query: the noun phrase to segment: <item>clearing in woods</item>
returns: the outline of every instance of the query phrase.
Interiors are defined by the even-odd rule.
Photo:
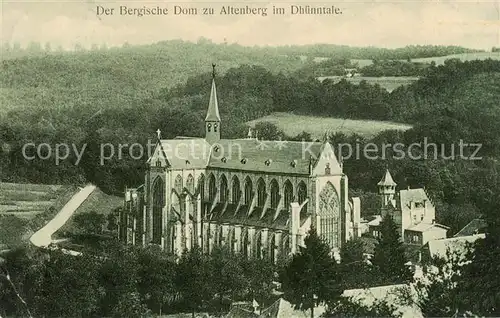
[[[339,118],[298,115],[287,113],[275,113],[246,123],[251,127],[255,127],[256,122],[271,122],[277,126],[288,136],[296,136],[304,131],[310,133],[313,139],[320,139],[324,136],[325,132],[333,133],[337,132],[341,132],[347,135],[358,134],[367,138],[372,137],[383,131],[390,130],[407,130],[413,127],[407,124],[380,121],[343,119]]]

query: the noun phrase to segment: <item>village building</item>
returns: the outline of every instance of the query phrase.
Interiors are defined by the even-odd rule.
[[[396,185],[388,169],[379,183],[377,184],[381,198],[381,210],[380,215],[376,217],[368,223],[369,230],[374,237],[378,237],[380,233],[379,227],[383,217],[388,214],[392,216],[398,227],[399,233],[404,243],[421,246],[425,245],[429,241],[446,238],[449,228],[435,222],[436,216],[435,206],[434,205],[423,188],[401,190],[396,193]]]
[[[311,227],[315,227],[319,235],[327,242],[334,253],[338,252],[343,243],[350,238],[358,236],[358,226],[360,222],[360,205],[359,198],[348,199],[348,179],[329,142],[299,142],[275,140],[269,141],[259,139],[251,133],[243,139],[221,139],[224,123],[219,113],[214,67],[204,137],[179,137],[168,140],[162,139],[159,130],[157,144],[153,154],[149,159],[143,185],[138,188],[126,190],[125,205],[120,217],[120,239],[128,243],[140,245],[156,244],[166,251],[177,254],[196,245],[208,254],[217,246],[225,246],[233,252],[240,253],[247,257],[269,257],[275,261],[296,252]]]

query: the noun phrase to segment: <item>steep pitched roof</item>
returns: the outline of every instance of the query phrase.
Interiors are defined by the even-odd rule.
[[[169,166],[173,169],[201,169],[206,167],[210,154],[210,145],[204,138],[175,138],[177,139],[164,140],[160,140],[159,147],[155,152],[155,155],[165,158]]]
[[[217,94],[216,90],[215,79],[213,79],[212,82],[209,104],[207,115],[205,119],[205,121],[220,121],[219,109],[218,108]]]
[[[208,166],[215,168],[230,169],[248,171],[258,171],[264,173],[278,173],[310,175],[310,165],[314,165],[321,153],[323,143],[317,142],[307,143],[305,146],[302,142],[286,141],[263,141],[255,139],[233,139],[235,140],[222,139],[213,147]]]
[[[436,228],[439,228],[447,230],[450,228],[448,227],[440,224],[434,223],[430,224],[430,223],[421,222],[407,229],[409,230],[417,232],[426,232]]]
[[[382,178],[381,181],[376,185],[381,186],[395,186],[397,185],[394,181],[388,169],[387,169],[385,174]]]
[[[471,244],[477,240],[485,237],[485,234],[477,234],[479,235],[463,236],[429,241],[428,244],[427,242],[430,255],[440,257],[447,259],[448,257],[448,252],[456,253],[460,256],[465,257],[465,253],[473,246]]]
[[[463,228],[457,233],[453,236],[455,237],[468,236],[476,234],[482,233],[487,226],[487,224],[485,220],[481,219],[474,219]]]
[[[305,312],[300,310],[295,310],[291,304],[282,298],[281,298],[267,308],[261,311],[259,317],[283,318],[306,318],[310,316],[309,312]],[[315,317],[319,316],[320,312],[315,313]]]
[[[402,190],[399,193],[399,200],[400,208],[403,214],[405,213],[409,213],[410,212],[412,208],[410,203],[413,202],[422,202],[427,201],[427,204],[432,204],[429,199],[424,189],[420,188],[416,189],[412,189]]]

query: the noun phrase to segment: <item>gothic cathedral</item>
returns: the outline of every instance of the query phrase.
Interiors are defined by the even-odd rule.
[[[280,257],[287,257],[301,245],[309,229],[313,226],[335,254],[347,239],[359,235],[360,211],[359,198],[348,199],[348,179],[328,142],[304,142],[260,140],[252,135],[239,139],[221,139],[223,124],[220,116],[214,72],[212,76],[211,91],[205,123],[205,137],[178,137],[169,140],[161,139],[159,130],[155,151],[148,160],[144,184],[138,188],[126,190],[124,209],[120,217],[120,239],[128,243],[142,245],[157,244],[164,250],[177,254],[196,245],[209,254],[215,246],[223,246],[246,257],[268,257],[275,261]]]

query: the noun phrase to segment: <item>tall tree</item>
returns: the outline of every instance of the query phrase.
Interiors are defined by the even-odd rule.
[[[247,295],[247,299],[255,299],[262,307],[270,300],[270,296],[273,288],[273,282],[275,278],[276,265],[271,261],[267,259],[251,258],[243,261],[243,266],[246,279],[249,285],[249,294]]]
[[[138,261],[139,265],[138,276],[138,289],[141,295],[146,301],[150,308],[161,315],[163,307],[168,301],[172,301],[176,295],[175,276],[175,265],[174,258],[167,254],[156,246],[151,246],[138,250]]]
[[[375,247],[374,255],[371,260],[377,272],[379,273],[382,284],[395,284],[406,283],[412,280],[412,273],[408,266],[406,265],[407,261],[403,244],[401,240],[397,226],[392,217],[388,213],[382,220],[380,224],[380,234],[377,245]]]
[[[282,280],[283,282],[284,298],[294,305],[296,309],[306,310],[310,310],[311,317],[314,317],[314,307],[322,303],[340,296],[342,292],[340,287],[337,264],[331,255],[329,246],[318,236],[316,230],[312,228],[305,239],[305,246],[300,248],[299,253],[295,254],[289,264],[285,267]]]
[[[500,280],[497,273],[500,269],[500,216],[498,212],[500,208],[500,195],[495,193],[484,207],[484,212],[488,226],[487,227],[484,239],[480,239],[475,242],[474,248],[470,254],[471,262],[464,266],[458,285],[458,298],[460,301],[460,311],[469,310],[478,315],[483,316],[500,316]]]
[[[224,298],[227,297],[231,300],[234,300],[242,290],[246,289],[247,281],[239,261],[237,257],[230,252],[226,247],[216,247],[210,256],[210,266],[213,270],[212,275],[212,287],[219,298],[221,310],[224,306]]]
[[[195,312],[201,308],[205,303],[213,298],[212,283],[212,272],[209,266],[210,265],[208,257],[202,254],[201,250],[197,247],[183,253],[179,261],[177,268],[177,274],[176,281],[177,289],[182,296],[184,301],[191,311],[193,318],[195,317]]]
[[[373,269],[368,260],[365,260],[364,253],[364,243],[360,238],[356,238],[347,241],[342,247],[340,252],[341,258],[341,262],[340,266],[342,279],[343,289],[350,289],[365,288],[376,284],[377,273]]]

